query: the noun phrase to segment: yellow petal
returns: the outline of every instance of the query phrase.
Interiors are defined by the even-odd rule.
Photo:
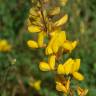
[[[41,71],[50,71],[51,70],[49,64],[45,62],[40,62],[39,67]]]
[[[54,25],[56,26],[60,26],[64,24],[68,21],[68,15],[66,13],[60,20],[56,21]]]
[[[80,59],[76,59],[75,61],[74,59],[74,62],[72,66],[72,70],[71,73],[78,71],[80,67]]]
[[[76,59],[75,61],[76,67],[75,71],[78,71],[80,67],[80,59]]]
[[[72,50],[76,47],[78,42],[77,41],[73,41],[75,42],[72,42]]]
[[[72,69],[72,64],[74,63],[74,59],[73,61],[70,57],[63,65],[65,72],[66,75],[70,74]]]
[[[43,47],[44,45],[44,41],[45,33],[44,32],[40,32],[39,34],[38,32],[38,45],[39,47]]]
[[[68,78],[68,81],[66,83],[66,88],[68,92],[70,85],[70,80]]]
[[[58,44],[59,43],[55,41],[52,46],[52,49],[54,53],[57,53],[59,48]]]
[[[54,41],[52,45],[52,49],[54,53],[57,53],[59,48],[60,48],[66,39],[66,36],[65,31],[59,31],[58,29],[58,32]]]
[[[58,38],[58,42],[61,46],[63,44],[66,39],[66,35],[65,31],[61,31],[60,33],[59,31],[59,34],[57,38]]]
[[[33,48],[38,48],[38,46],[37,42],[36,42],[32,40],[28,40],[27,43],[28,47]]]
[[[51,45],[55,43],[54,42],[56,39],[58,35],[58,31],[55,31],[51,33],[55,33],[54,34],[51,39],[49,43],[48,42],[48,46],[53,46]]]
[[[65,74],[64,68],[62,64],[59,64],[57,69],[57,73],[60,74]]]
[[[49,61],[48,62],[52,71],[53,70],[55,69],[55,57],[57,56],[53,55],[49,57]]]
[[[31,8],[29,11],[30,15],[37,16],[38,16],[38,10],[37,12],[36,8]]]
[[[47,47],[45,51],[46,55],[49,55],[53,53],[52,45],[54,44],[54,39],[55,41],[56,36],[53,36],[49,42]]]
[[[63,45],[64,50],[71,51],[73,49],[72,44],[70,41],[65,41]]]
[[[55,30],[55,31],[50,32],[50,36],[52,37],[57,35],[59,30]]]
[[[50,46],[48,46],[45,51],[45,54],[48,55],[52,54],[53,52]]]
[[[64,6],[65,6],[68,1],[69,0],[59,0],[61,5]]]
[[[53,8],[51,11],[50,9],[49,15],[56,15],[60,13],[60,7],[57,7]]]
[[[35,81],[33,84],[33,86],[36,90],[40,90],[41,89],[40,84],[41,86],[41,80],[37,80],[39,81]]]
[[[59,91],[66,93],[67,93],[67,90],[65,86],[60,82],[56,82],[56,90]]]
[[[29,26],[28,27],[28,31],[33,33],[36,32],[40,32],[41,31],[40,27],[31,25]]]
[[[84,76],[81,74],[77,72],[75,72],[73,73],[72,74],[75,79],[82,81],[80,80],[84,80]]]

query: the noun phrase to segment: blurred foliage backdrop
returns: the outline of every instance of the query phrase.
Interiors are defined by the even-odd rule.
[[[41,72],[38,67],[38,63],[43,57],[43,55],[42,50],[38,50],[38,52],[27,47],[26,41],[30,38],[32,37],[27,31],[26,20],[28,16],[28,12],[31,7],[32,7],[31,0],[0,0],[0,39],[7,39],[9,43],[13,46],[11,52],[6,53],[2,52],[0,52],[0,96],[50,96],[61,96],[56,92],[54,87],[49,85],[51,84],[49,83],[54,83],[52,77],[50,73]],[[79,45],[76,49],[71,55],[71,57],[81,58],[81,69],[80,67],[81,72],[85,75],[85,80],[81,84],[89,89],[88,96],[96,96],[96,0],[69,0],[67,4],[64,8],[64,12],[65,11],[69,14],[70,18],[68,22],[64,28],[67,30],[67,34],[70,39],[79,39]],[[42,81],[41,85],[41,89],[40,92],[36,91],[35,89],[30,87],[28,84],[28,82],[30,78],[34,78],[36,80],[40,80]]]

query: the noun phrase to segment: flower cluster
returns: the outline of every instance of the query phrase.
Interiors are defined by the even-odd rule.
[[[45,50],[45,55],[49,56],[48,57],[48,61],[44,61],[40,62],[39,67],[41,71],[50,71],[54,73],[56,73],[55,74],[56,90],[59,91],[63,92],[66,95],[74,96],[74,94],[71,85],[71,80],[73,79],[80,80],[80,81],[84,79],[84,76],[80,73],[78,72],[80,67],[80,59],[74,59],[70,58],[64,62],[60,62],[60,56],[61,58],[64,53],[71,53],[74,48],[75,50],[75,46],[76,48],[78,42],[76,41],[69,41],[67,38],[65,29],[63,32],[62,27],[62,25],[66,24],[68,20],[68,16],[65,12],[62,16],[61,11],[61,7],[66,5],[67,1],[68,0],[58,0],[58,6],[51,6],[51,8],[50,9],[51,1],[51,0],[39,0],[35,1],[33,0],[34,5],[35,5],[34,7],[30,9],[28,21],[28,31],[31,33],[37,33],[37,38],[36,38],[33,40],[29,40],[27,41],[27,45],[31,48],[44,48]],[[84,93],[84,96],[87,94],[88,90],[87,91],[82,89],[83,90],[81,93],[80,89],[81,91],[80,86],[78,90],[77,91],[78,95],[83,96],[82,94]],[[57,20],[54,20],[57,18],[53,18],[56,16],[61,16],[61,18]],[[52,0],[53,1],[55,2],[55,0]]]

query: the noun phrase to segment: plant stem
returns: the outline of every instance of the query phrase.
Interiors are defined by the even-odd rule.
[[[44,29],[47,33],[47,27],[45,19],[43,12],[43,5],[41,0],[38,0],[41,6],[41,9],[40,9],[43,21],[44,26],[46,27]]]

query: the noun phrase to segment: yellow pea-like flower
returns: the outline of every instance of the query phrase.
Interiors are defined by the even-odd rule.
[[[48,62],[52,71],[53,70],[55,69],[55,60],[56,56],[55,55],[51,55],[49,58],[49,61]]]
[[[65,74],[65,72],[64,68],[62,64],[59,64],[57,68],[57,73],[60,74]]]
[[[34,88],[39,91],[41,88],[40,84],[41,86],[41,80],[37,80],[39,81],[35,81],[33,85]]]
[[[65,51],[69,51],[70,52],[76,47],[77,43],[77,41],[73,41],[73,42],[66,40],[63,45],[62,47],[63,47]]]
[[[76,79],[81,81],[84,80],[84,76],[81,74],[77,72],[73,72],[75,73],[72,73],[73,77]]]
[[[70,86],[70,80],[68,78],[68,80],[61,82],[62,81],[57,81],[56,84],[56,90],[59,91],[63,92],[67,94],[69,92]]]
[[[72,64],[74,63],[74,59],[73,61],[70,57],[64,64],[63,66],[65,71],[66,76],[67,75],[70,74],[72,69]]]
[[[40,27],[32,25],[28,26],[28,31],[32,33],[39,32],[41,31]]]
[[[55,58],[56,56],[55,55],[51,55],[49,58],[48,63],[44,62],[40,62],[39,66],[40,70],[45,71],[51,71],[55,69]]]
[[[54,41],[52,44],[52,49],[54,53],[57,53],[59,48],[60,48],[66,39],[66,36],[65,31],[58,31],[58,32]]]
[[[68,15],[66,13],[65,15],[53,24],[56,26],[60,26],[64,24],[68,21]]]
[[[0,40],[0,51],[2,52],[6,52],[11,50],[12,46],[9,44],[7,40],[3,39],[4,40]]]
[[[78,95],[81,96],[86,96],[87,92],[88,94],[88,89],[83,89],[80,87],[78,87],[77,90]]]
[[[67,90],[65,86],[60,82],[56,82],[56,90],[59,91],[66,93],[67,93]]]
[[[31,81],[30,80],[29,85],[38,91],[41,89],[41,80],[38,80],[33,82]]]
[[[27,43],[28,47],[33,48],[38,48],[38,46],[37,42],[36,42],[32,40],[28,40]]]
[[[63,45],[64,50],[66,50],[71,51],[72,49],[72,45],[70,41],[65,41]]]
[[[49,64],[45,62],[40,62],[39,67],[41,71],[50,71],[51,70]]]
[[[56,15],[60,13],[60,7],[57,7],[53,8],[51,11],[50,9],[49,15],[54,16],[52,15]]]

